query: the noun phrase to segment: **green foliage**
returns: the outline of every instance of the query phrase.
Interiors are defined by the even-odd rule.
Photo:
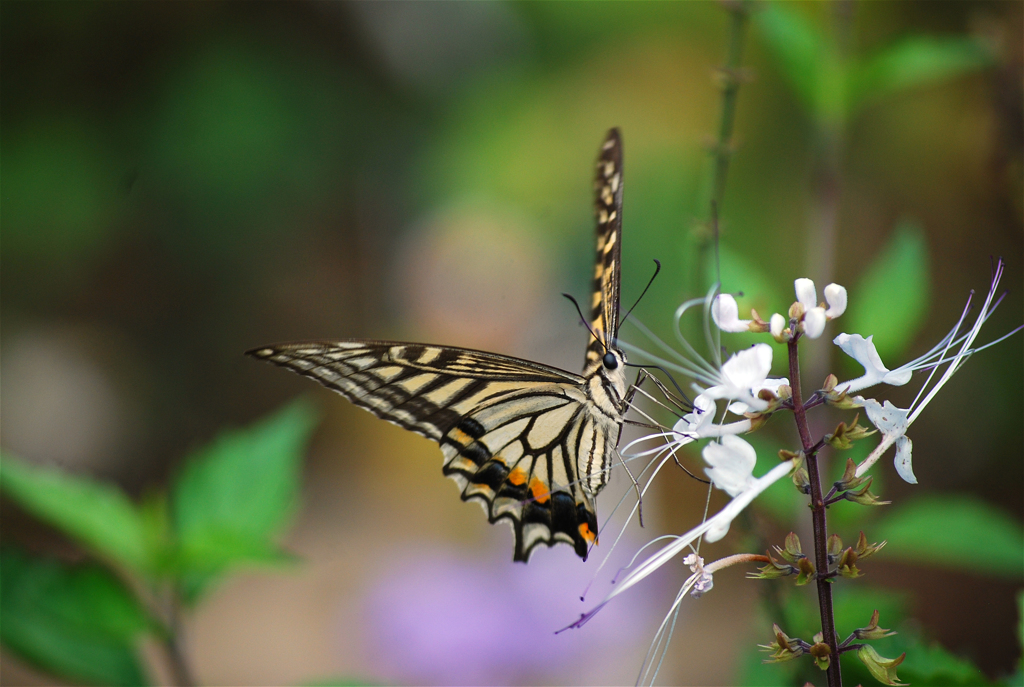
[[[967,687],[993,684],[972,663],[925,639],[913,625],[901,622],[906,616],[908,601],[904,595],[860,585],[836,585],[834,589],[834,609],[837,632],[841,639],[858,627],[866,626],[874,609],[879,610],[882,625],[895,628],[897,635],[870,642],[881,655],[895,657],[906,651],[906,660],[897,668],[900,680],[918,687]],[[814,677],[801,660],[785,665],[760,663],[764,655],[750,649],[736,681],[745,685],[801,685]],[[787,634],[807,640],[821,628],[814,591],[789,590],[783,603],[788,617],[784,620],[791,626],[782,628]],[[878,684],[869,671],[854,655],[847,653],[841,659],[844,684]],[[765,617],[757,626],[769,629],[772,622],[780,622],[778,618]]]
[[[760,30],[761,35],[777,60],[781,72],[805,107],[820,116],[826,115],[827,103],[831,101],[831,108],[836,108],[835,98],[841,97],[841,85],[843,81],[834,53],[828,51],[828,45],[818,29],[803,14],[780,3],[766,3],[762,10],[753,14],[753,18]],[[826,88],[832,92],[831,98],[826,97]]]
[[[908,222],[901,222],[896,228],[888,243],[851,291],[849,308],[844,317],[844,330],[865,336],[877,334],[874,342],[882,362],[894,368],[899,357],[909,347],[927,315],[929,269],[926,243],[919,227]]]
[[[246,562],[281,562],[289,558],[272,544],[271,538],[283,528],[297,501],[302,451],[315,422],[315,415],[307,404],[298,402],[246,430],[226,432],[213,443],[188,459],[171,491],[171,515],[180,548],[181,566],[191,574],[185,579],[186,601],[194,602],[211,575],[221,572],[229,565]]]
[[[136,573],[145,573],[152,570],[153,554],[147,543],[143,522],[136,507],[119,488],[78,475],[73,475],[56,469],[31,466],[5,455],[0,458],[0,489],[33,515],[65,532],[99,555],[126,567]]]
[[[840,54],[837,40],[825,33],[800,10],[787,3],[772,3],[753,15],[763,38],[776,59],[782,74],[817,123],[838,122],[855,114],[866,102],[913,88],[935,83],[992,65],[992,52],[977,40],[959,37],[910,36],[865,58]]]
[[[67,533],[94,552],[140,579],[142,589],[168,589],[186,603],[193,603],[217,576],[236,564],[290,560],[271,540],[284,527],[297,499],[303,448],[314,425],[315,415],[307,404],[299,401],[247,429],[226,433],[187,461],[169,497],[160,491],[148,495],[137,508],[117,487],[52,469],[32,467],[5,456],[0,463],[1,488],[30,512]],[[72,680],[121,685],[141,685],[146,681],[134,649],[138,636],[156,627],[133,592],[105,567],[92,563],[74,568],[5,550],[2,555],[2,622],[0,636],[5,647],[39,667]]]
[[[45,670],[77,681],[114,685],[142,685],[148,683],[136,650],[137,642],[143,633],[152,628],[152,623],[130,590],[106,569],[96,564],[73,566],[31,557],[12,549],[5,548],[0,551],[0,637],[6,649]]]
[[[993,56],[986,46],[971,38],[955,37],[911,36],[882,50],[857,65],[856,69],[851,73],[847,96],[852,108],[868,101],[907,89],[927,85],[989,66],[993,61]]]
[[[886,553],[887,558],[968,571],[1019,580],[1024,559],[1024,534],[1020,523],[1001,511],[977,499],[963,495],[924,496],[893,506],[887,517],[880,519],[872,536],[889,541]]]

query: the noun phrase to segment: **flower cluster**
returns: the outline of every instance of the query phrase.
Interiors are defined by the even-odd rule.
[[[650,651],[663,650],[679,607],[686,595],[699,596],[713,589],[713,572],[731,564],[754,562],[767,563],[755,577],[770,579],[794,574],[799,584],[838,576],[857,577],[856,561],[880,549],[885,543],[868,545],[862,532],[858,546],[844,549],[837,536],[828,542],[828,557],[817,559],[817,567],[801,552],[794,534],[785,548],[775,548],[788,562],[780,563],[770,555],[740,554],[705,565],[696,548],[702,538],[715,542],[726,535],[734,518],[771,484],[791,474],[799,491],[812,492],[806,464],[825,445],[844,449],[874,433],[856,422],[840,423],[836,430],[815,444],[804,443],[799,452],[779,451],[782,461],[761,477],[754,477],[757,455],[752,445],[738,435],[758,430],[776,412],[787,410],[800,417],[813,406],[828,405],[842,409],[860,409],[882,437],[877,447],[859,466],[849,461],[846,473],[827,496],[816,496],[823,516],[823,506],[842,499],[869,506],[885,504],[868,491],[872,478],[863,476],[890,446],[896,445],[895,470],[906,482],[917,483],[911,465],[912,442],[905,433],[938,391],[972,354],[988,346],[974,346],[981,328],[1002,299],[996,293],[1005,265],[999,260],[987,294],[972,325],[964,332],[971,298],[953,329],[924,356],[890,371],[883,363],[870,336],[840,332],[832,342],[866,369],[863,375],[840,383],[832,374],[823,387],[802,400],[799,379],[770,376],[774,352],[770,343],[757,343],[721,362],[708,320],[721,332],[751,332],[770,335],[774,342],[787,345],[791,373],[797,376],[796,347],[800,340],[821,338],[828,323],[844,314],[848,301],[846,288],[833,283],[824,288],[824,303],[818,303],[816,287],[809,278],[794,281],[796,298],[785,316],[776,312],[766,322],[752,309],[750,319],[741,319],[735,297],[713,291],[705,298],[686,302],[676,312],[675,323],[682,354],[666,344],[641,325],[636,325],[669,357],[661,357],[630,345],[624,347],[666,370],[676,371],[693,378],[694,401],[676,404],[686,410],[674,425],[632,442],[621,450],[626,459],[650,458],[651,478],[686,445],[708,438],[701,453],[710,484],[732,497],[725,507],[682,535],[660,537],[650,544],[663,543],[657,551],[636,562],[607,597],[570,627],[580,627],[610,601],[683,552],[691,571],[657,633]],[[815,637],[815,644],[789,639],[778,629],[774,660],[783,660],[805,651],[813,655],[820,668],[827,669],[831,652],[841,646],[834,637]],[[915,371],[930,371],[921,391],[909,408],[901,409],[888,402],[858,395],[864,390],[881,385],[907,385]],[[683,336],[680,321],[686,311],[699,303],[704,303],[705,326],[712,362],[703,359]],[[1019,328],[986,345],[990,345],[1018,332]]]

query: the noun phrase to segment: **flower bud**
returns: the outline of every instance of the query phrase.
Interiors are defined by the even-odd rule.
[[[870,640],[879,639],[897,634],[895,631],[878,627],[879,612],[876,608],[872,614],[870,622],[868,626],[854,630],[853,634],[856,638]]]
[[[904,687],[908,684],[899,682],[896,673],[896,669],[906,657],[906,652],[895,659],[887,659],[879,655],[871,645],[865,644],[858,649],[857,656],[865,665],[874,678],[883,684],[895,687]]]
[[[830,660],[831,648],[821,640],[821,634],[815,635],[816,643],[810,647],[809,652],[813,658],[817,667],[823,671],[827,670],[830,664]]]
[[[789,334],[786,330],[786,319],[780,314],[776,313],[771,316],[769,326],[769,330],[774,339],[780,343],[786,343],[789,339]]]
[[[771,653],[770,657],[763,662],[768,663],[776,663],[790,660],[799,656],[805,653],[805,644],[799,640],[791,640],[776,624],[772,626],[775,637],[775,641],[769,645],[759,645],[759,647]]]
[[[829,538],[827,544],[827,550],[830,563],[835,562],[841,552],[843,547],[841,538],[837,534],[832,534]]]
[[[875,495],[869,492],[870,485],[873,478],[868,477],[862,488],[857,491],[847,491],[842,495],[845,499],[862,505],[871,506],[889,505],[891,501],[882,501]]]

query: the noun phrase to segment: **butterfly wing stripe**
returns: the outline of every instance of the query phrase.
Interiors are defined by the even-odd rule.
[[[622,206],[622,150],[621,137],[618,129],[612,129],[608,133],[596,163],[595,186],[595,205],[597,248],[591,306],[592,310],[591,328],[601,336],[602,341],[591,337],[588,347],[586,359],[589,367],[600,360],[618,332],[621,248]]]
[[[584,560],[590,544],[596,542],[597,524],[592,498],[607,483],[607,468],[614,453],[622,420],[621,398],[626,384],[620,368],[602,365],[604,354],[613,346],[619,325],[622,201],[622,146],[618,129],[610,130],[597,161],[595,208],[597,223],[597,251],[591,307],[592,331],[583,376],[534,362],[468,349],[389,341],[356,339],[285,344],[256,349],[248,353],[311,378],[379,417],[439,442],[444,456],[444,473],[455,481],[464,499],[480,501],[490,521],[508,520],[515,534],[515,559],[526,561],[535,546],[567,541]]]

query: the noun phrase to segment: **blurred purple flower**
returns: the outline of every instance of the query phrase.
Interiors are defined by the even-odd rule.
[[[364,606],[366,638],[376,678],[408,682],[442,684],[509,684],[569,682],[598,683],[632,682],[637,661],[630,661],[630,654],[645,652],[655,614],[660,606],[657,590],[631,603],[609,607],[599,620],[582,630],[555,635],[555,631],[582,613],[581,597],[602,558],[598,549],[587,565],[561,548],[537,551],[528,565],[515,565],[496,558],[485,562],[449,551],[429,550],[400,557],[390,567],[392,572],[379,580],[368,593]],[[635,548],[623,539],[618,550],[624,557]],[[616,569],[609,566],[601,579],[606,580]]]

